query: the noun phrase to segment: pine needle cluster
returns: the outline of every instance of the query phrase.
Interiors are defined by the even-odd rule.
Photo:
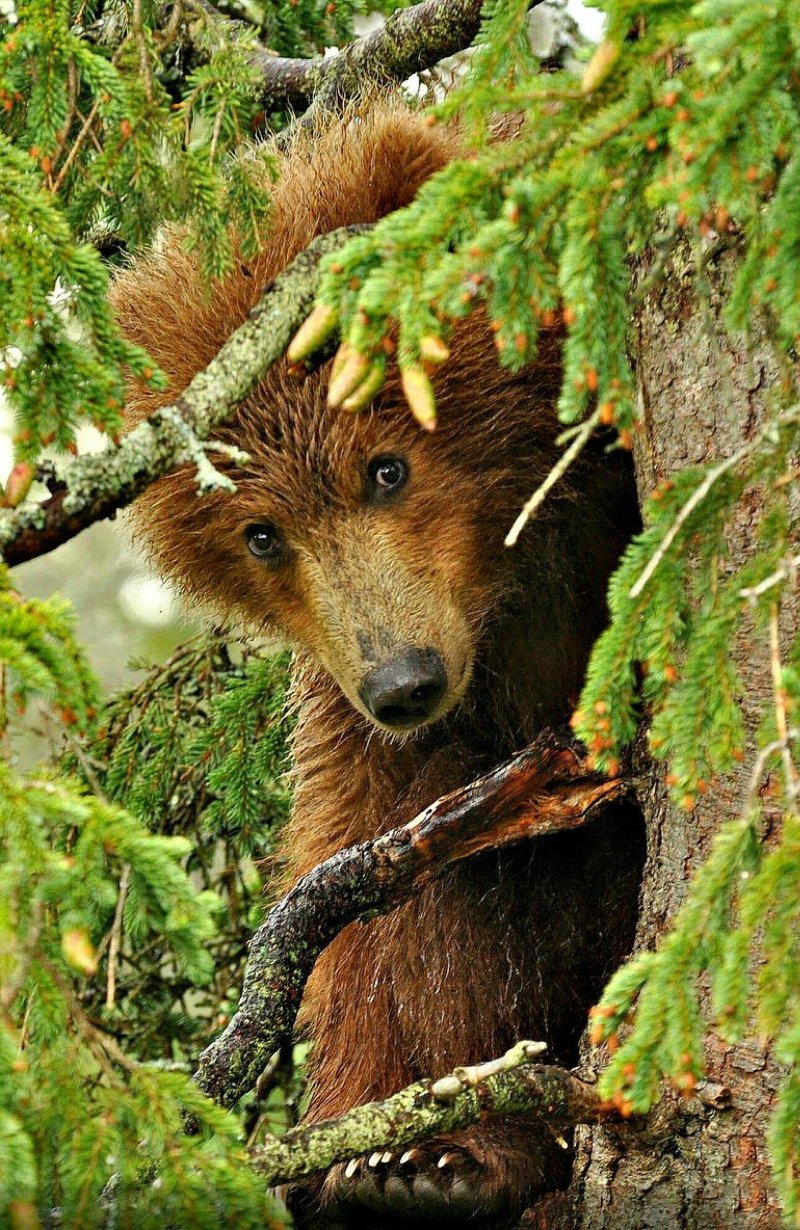
[[[247,654],[237,664],[232,658],[233,649],[217,638],[199,637],[186,643],[164,665],[150,669],[136,687],[115,697],[103,712],[104,727],[69,756],[66,766],[110,800],[118,802],[151,831],[187,842],[183,866],[198,892],[212,892],[223,907],[214,935],[204,940],[202,992],[177,967],[167,973],[168,951],[154,936],[143,959],[135,930],[126,929],[134,945],[118,953],[113,1004],[99,981],[85,995],[113,1028],[116,1035],[138,1058],[190,1062],[210,1040],[235,1002],[241,984],[248,940],[262,919],[264,879],[260,869],[288,812],[290,795],[283,776],[288,766],[287,737],[291,726],[286,707],[288,659]]]
[[[527,3],[487,3],[478,49],[465,82],[429,116],[433,123],[458,115],[473,149],[424,185],[412,206],[389,217],[326,262],[327,274],[316,301],[326,308],[324,331],[340,327],[346,347],[364,360],[345,396],[354,397],[360,384],[374,396],[397,330],[397,360],[406,377],[410,407],[427,426],[436,421],[430,366],[446,361],[449,330],[455,321],[480,307],[490,319],[501,364],[517,369],[535,357],[539,331],[561,322],[566,326],[560,417],[566,425],[586,418],[615,425],[624,448],[635,423],[634,385],[626,348],[630,318],[630,260],[658,242],[663,253],[682,240],[694,245],[701,263],[708,238],[740,240],[745,257],[726,312],[731,327],[745,328],[754,309],[766,309],[782,347],[791,348],[799,332],[793,268],[797,126],[795,71],[800,50],[796,12],[790,2],[770,4],[769,34],[764,37],[764,10],[735,0],[641,4],[607,0],[608,34],[583,71],[540,74],[527,37]],[[509,115],[514,139],[497,139],[497,116]]]
[[[0,1224],[35,1226],[42,1211],[58,1207],[65,1226],[104,1226],[107,1210],[101,1197],[109,1181],[117,1214],[138,1227],[175,1224],[263,1226],[269,1205],[264,1189],[246,1163],[240,1121],[215,1109],[187,1080],[197,1054],[235,1008],[249,937],[261,918],[263,882],[252,859],[262,856],[285,812],[285,659],[248,656],[236,664],[219,641],[195,640],[108,708],[98,729],[97,693],[60,604],[23,602],[6,589],[0,615],[4,629],[0,644],[8,696],[18,707],[34,696],[54,708],[73,734],[62,773],[19,776],[5,763],[0,766],[0,1011]],[[205,1130],[195,1138],[182,1131],[184,1113],[195,1115]]]
[[[268,49],[283,54],[313,54],[351,37],[353,15],[366,9],[363,0],[246,5],[229,21],[199,0],[179,0],[167,7],[144,0],[21,0],[0,16],[0,351],[4,356],[3,386],[16,414],[16,459],[30,462],[48,445],[73,448],[76,428],[88,422],[113,435],[121,425],[125,367],[158,384],[160,376],[146,354],[121,339],[106,303],[107,271],[96,244],[107,253],[142,246],[167,222],[179,224],[209,279],[229,270],[235,249],[252,255],[266,234],[273,159],[255,139],[281,117],[263,115],[263,76],[248,54],[261,35],[268,39]]]

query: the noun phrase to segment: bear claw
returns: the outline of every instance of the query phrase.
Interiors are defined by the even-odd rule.
[[[399,1157],[390,1151],[375,1151],[366,1158],[354,1158],[330,1176],[329,1195],[338,1207],[345,1209],[359,1206],[375,1213],[402,1217],[411,1214],[422,1221],[464,1219],[484,1207],[483,1167],[471,1151],[459,1146],[444,1147],[431,1141],[430,1145],[407,1150]]]

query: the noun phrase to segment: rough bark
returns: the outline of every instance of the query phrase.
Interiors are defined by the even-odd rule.
[[[776,1230],[781,1221],[767,1162],[765,1134],[781,1073],[755,1036],[731,1047],[712,1032],[707,1043],[708,1082],[689,1103],[668,1094],[645,1121],[579,1130],[570,1209],[550,1224],[562,1230],[639,1230],[645,1227],[685,1230]],[[768,343],[757,331],[751,347],[726,335],[720,323],[720,307],[736,256],[730,249],[719,257],[711,274],[708,310],[697,301],[690,255],[679,249],[662,286],[646,298],[637,317],[637,360],[644,424],[634,449],[640,495],[685,466],[729,455],[763,423],[770,391],[779,375]],[[649,844],[636,949],[651,948],[666,929],[683,899],[690,874],[709,852],[711,839],[722,821],[738,814],[747,792],[750,770],[746,761],[738,775],[723,781],[689,813],[677,810],[668,800],[661,767],[654,766],[640,748],[636,774],[650,785],[638,791],[647,822]],[[768,649],[762,637],[742,638],[736,654],[744,691],[744,708],[751,743],[758,716],[771,691]],[[737,567],[753,548],[759,509],[755,495],[740,508],[730,536],[729,568]]]
[[[480,25],[482,0],[426,0],[419,4],[392,14],[382,26],[345,47],[338,56],[297,59],[272,56],[264,51],[254,53],[252,59],[264,76],[263,98],[266,105],[286,104],[298,107],[306,105],[321,92],[350,96],[362,90],[369,81],[383,85],[401,82],[413,74],[432,67],[440,61],[468,47],[477,33]]]

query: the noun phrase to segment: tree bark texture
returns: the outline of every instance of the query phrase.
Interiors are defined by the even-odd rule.
[[[773,1230],[783,1224],[771,1181],[765,1137],[782,1072],[754,1035],[732,1047],[711,1031],[706,1048],[708,1081],[689,1102],[667,1091],[647,1119],[617,1125],[579,1128],[570,1208],[549,1225],[564,1230]],[[726,335],[719,316],[736,258],[734,250],[723,251],[710,271],[710,298],[705,310],[697,295],[691,254],[679,248],[663,283],[644,300],[636,319],[636,358],[644,424],[635,445],[637,480],[642,500],[659,483],[687,466],[728,456],[760,428],[778,373],[774,358],[757,322],[751,345]],[[739,814],[748,790],[757,717],[771,698],[769,651],[763,635],[742,636],[735,651],[742,684],[750,753],[736,776],[722,780],[688,814],[671,805],[664,781],[665,767],[653,764],[642,745],[635,770],[645,783],[640,798],[647,822],[648,846],[636,947],[650,950],[666,931],[685,895],[690,874],[708,854],[712,838],[722,822]],[[738,509],[730,535],[727,569],[734,570],[752,551],[759,514],[758,496],[752,494]],[[765,800],[767,828],[771,817]]]

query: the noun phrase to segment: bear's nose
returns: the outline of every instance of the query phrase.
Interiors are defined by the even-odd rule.
[[[443,661],[434,649],[409,648],[388,662],[372,670],[364,679],[360,692],[361,698],[371,714],[382,724],[388,726],[406,726],[420,723],[434,712],[446,689],[447,677]]]

